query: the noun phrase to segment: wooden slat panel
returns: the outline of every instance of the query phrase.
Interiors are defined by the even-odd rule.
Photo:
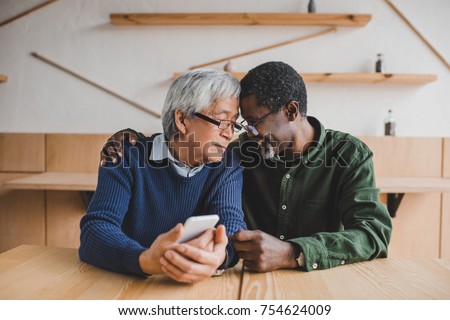
[[[398,258],[439,258],[440,228],[441,195],[439,193],[427,194],[412,194],[406,193],[399,207],[395,218],[392,219],[393,231],[388,253],[389,257]],[[385,203],[386,196],[383,193],[382,199]]]
[[[100,159],[99,155],[102,147],[109,137],[109,134],[47,134],[47,172],[81,172],[86,173],[90,172],[97,173]]]
[[[80,235],[80,229],[79,224],[80,220],[86,211],[86,207],[79,192],[73,191],[47,191],[47,246],[78,248],[80,243],[79,239]]]
[[[41,172],[45,171],[45,134],[22,134],[0,133],[0,172]]]
[[[443,145],[444,150],[443,153],[443,177],[448,178],[450,178],[450,138],[444,138]]]
[[[297,25],[320,26],[334,26],[357,27],[365,26],[371,20],[371,15],[367,14],[316,14],[294,13],[130,13],[124,14],[118,13],[114,13],[109,15],[112,23],[118,25]]]
[[[441,242],[441,258],[450,258],[450,192],[443,194],[442,201],[442,209]],[[444,150],[443,155],[443,178],[450,178],[450,138],[445,138],[443,142],[443,146]]]
[[[30,8],[23,12],[5,20],[0,22],[0,27],[2,27],[11,23],[34,12],[41,9],[50,4],[58,0],[48,0],[46,1],[31,8]]]
[[[221,300],[238,298],[241,266],[238,266],[219,277],[212,277],[194,285],[189,285],[177,283],[165,276],[153,276],[148,279],[111,272],[89,265],[80,261],[76,249],[27,246],[22,246],[0,255],[0,299],[81,299],[85,300],[98,299],[145,299],[152,300],[175,299],[179,300],[190,299]]]
[[[375,171],[377,176],[418,177],[441,177],[442,159],[442,138],[399,137],[361,137],[361,139],[370,147],[374,154],[374,159]]]
[[[444,193],[443,196],[442,210],[441,241],[441,249],[440,256],[441,258],[450,259],[450,193]]]
[[[301,73],[303,80],[307,83],[371,83],[408,84],[425,84],[436,80],[438,76],[431,74],[393,74],[371,73]],[[240,80],[248,73],[245,72],[232,72],[231,75]],[[173,80],[184,74],[181,71],[173,74]]]
[[[3,187],[3,182],[23,176],[23,174],[18,174],[0,173],[0,252],[8,250],[22,244],[30,244],[45,245],[45,195],[44,191],[23,191],[5,190]]]
[[[393,232],[389,252],[389,257],[414,258],[428,257],[433,258],[439,258],[441,195],[442,190],[435,189],[434,193],[406,193],[401,203],[396,216],[393,220]],[[441,179],[442,161],[442,138],[390,137],[361,137],[363,141],[368,144],[374,154],[374,162],[377,179],[381,181],[383,176],[400,177],[414,181],[420,177],[430,180]],[[420,189],[426,189],[425,184],[419,182],[414,185]],[[414,183],[406,183],[403,189],[412,189]],[[386,203],[386,195],[382,193],[382,199]],[[383,191],[400,191],[399,188]],[[427,192],[434,192],[427,188]],[[445,183],[444,179],[439,181]]]
[[[295,270],[282,270],[265,273],[244,273],[241,299],[248,299],[317,300],[321,299],[332,300],[353,300],[370,299],[381,300],[388,299],[397,300],[410,299],[414,300],[431,299],[450,299],[450,270],[448,261],[436,260],[423,260],[377,259],[377,260],[341,266],[328,270],[308,272],[302,272]]]

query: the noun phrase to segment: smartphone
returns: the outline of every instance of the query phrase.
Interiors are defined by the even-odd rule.
[[[219,220],[219,216],[215,214],[211,215],[193,216],[187,219],[184,225],[184,231],[180,239],[176,242],[181,243],[186,242],[195,238],[201,235],[202,233],[211,228],[214,228]]]

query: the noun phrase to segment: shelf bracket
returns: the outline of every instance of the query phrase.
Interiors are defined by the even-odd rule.
[[[403,198],[404,194],[405,193],[388,193],[387,196],[387,207],[390,215],[393,219],[396,215],[396,213],[401,202]]]
[[[85,205],[86,209],[87,209],[91,201],[94,194],[94,191],[80,191],[80,194]]]

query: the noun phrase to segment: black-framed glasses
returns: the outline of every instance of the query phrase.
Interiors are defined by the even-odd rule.
[[[209,117],[203,114],[197,112],[193,114],[199,118],[213,124],[217,125],[217,127],[221,130],[226,130],[231,126],[232,129],[234,133],[238,133],[243,128],[241,125],[234,122],[230,120],[216,120]]]
[[[258,136],[259,134],[258,129],[257,131],[256,126],[262,122],[265,118],[272,114],[278,112],[273,110],[259,118],[254,122],[252,123],[248,123],[248,121],[244,120],[239,124],[248,132],[255,136]]]

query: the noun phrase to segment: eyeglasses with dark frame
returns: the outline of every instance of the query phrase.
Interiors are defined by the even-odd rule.
[[[209,117],[203,114],[197,112],[193,114],[199,118],[215,125],[221,130],[226,130],[231,126],[234,133],[237,133],[243,129],[241,125],[234,122],[230,120],[216,120]]]
[[[245,130],[255,136],[258,136],[259,134],[258,129],[257,131],[256,126],[262,122],[265,118],[272,114],[278,112],[273,110],[268,113],[257,119],[254,123],[250,124],[245,120],[243,120],[240,124]]]

